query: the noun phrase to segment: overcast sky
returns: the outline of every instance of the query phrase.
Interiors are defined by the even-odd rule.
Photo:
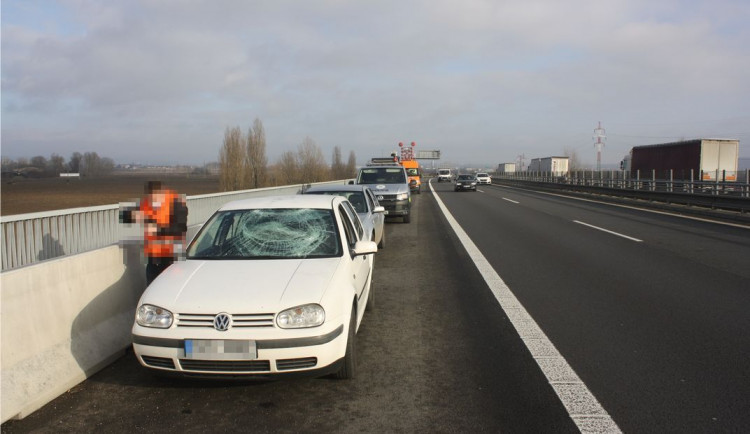
[[[340,146],[345,157],[353,150],[359,162],[395,151],[399,142],[416,142],[419,150],[441,150],[444,162],[493,165],[518,159],[562,155],[566,148],[576,151],[582,163],[596,165],[593,131],[599,120],[608,133],[602,163],[617,164],[632,146],[703,137],[740,138],[740,157],[750,157],[750,3],[746,0],[675,1],[665,0],[566,0],[410,1],[70,0],[50,1],[2,0],[2,155],[12,158],[94,151],[119,163],[200,164],[217,160],[226,127],[240,126],[246,132],[256,117],[265,125],[270,163],[310,136],[329,160],[334,146]]]

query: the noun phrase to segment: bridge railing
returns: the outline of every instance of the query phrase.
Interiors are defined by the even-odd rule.
[[[139,225],[124,225],[119,223],[119,211],[122,205],[109,205],[78,208],[0,217],[0,256],[2,256],[2,271],[18,268],[38,262],[68,255],[81,253],[115,244],[128,239],[140,239],[142,235]],[[187,196],[188,214],[188,226],[195,226],[205,222],[211,214],[224,204],[239,199],[276,195],[296,194],[301,189],[302,184],[192,196]],[[340,180],[318,184],[338,184],[346,181]]]

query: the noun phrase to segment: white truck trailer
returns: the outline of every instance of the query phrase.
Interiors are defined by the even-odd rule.
[[[528,169],[529,172],[533,172],[550,173],[556,176],[567,176],[569,173],[569,157],[545,157],[543,158],[536,158],[532,159]]]
[[[702,181],[723,181],[732,182],[737,180],[737,176],[739,152],[739,139],[695,139],[685,141],[634,147],[621,163],[622,169],[630,173],[631,177],[651,177],[653,173],[659,179],[667,179],[671,176],[674,179]]]

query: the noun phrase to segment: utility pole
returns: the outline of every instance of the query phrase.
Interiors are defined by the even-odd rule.
[[[597,151],[597,171],[600,172],[601,170],[601,152],[603,147],[606,140],[605,130],[601,127],[601,123],[599,120],[598,124],[598,128],[594,129],[594,134],[593,139],[595,139],[595,143],[594,145]]]

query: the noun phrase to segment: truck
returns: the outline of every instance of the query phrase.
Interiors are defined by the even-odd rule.
[[[549,173],[555,176],[567,176],[569,172],[569,157],[552,157],[536,158],[531,160],[528,169],[529,172],[536,172]]]
[[[497,172],[500,174],[504,174],[515,173],[516,171],[516,163],[499,163],[498,166]]]
[[[438,169],[438,182],[444,182],[442,181],[451,182],[452,180],[452,173],[450,169],[444,168],[442,169]]]
[[[405,168],[392,158],[373,158],[366,166],[359,169],[356,179],[348,183],[366,185],[376,196],[378,201],[385,209],[386,218],[401,217],[404,223],[410,223],[411,193]]]
[[[416,192],[416,194],[421,194],[421,168],[417,160],[401,160],[399,163],[403,166],[406,171],[408,178],[411,192]]]
[[[693,139],[684,141],[633,147],[627,156],[621,161],[621,169],[629,173],[631,178],[642,178],[655,176],[659,179],[691,180],[713,182],[737,182],[737,176],[739,152],[739,139]]]

